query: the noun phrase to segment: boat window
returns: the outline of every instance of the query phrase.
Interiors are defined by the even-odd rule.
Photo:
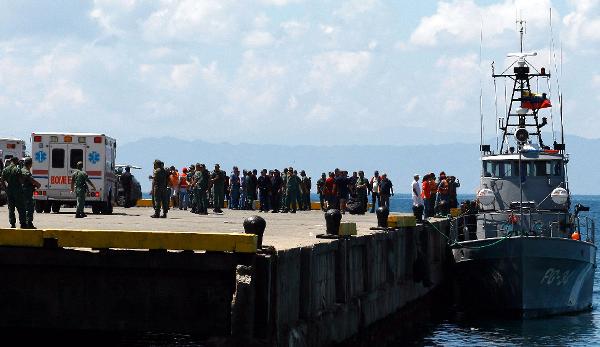
[[[483,161],[483,176],[486,177],[492,177],[492,162],[490,161]]]
[[[545,176],[549,175],[550,172],[547,167],[549,162],[545,161],[536,161],[534,165],[535,165],[535,176]]]
[[[546,168],[548,175],[561,176],[562,172],[561,166],[561,162],[558,160],[554,160],[552,161],[548,161],[546,164]]]

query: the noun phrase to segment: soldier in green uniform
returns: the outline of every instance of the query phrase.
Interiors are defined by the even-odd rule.
[[[187,179],[189,183],[190,181],[190,186],[188,190],[189,192],[189,198],[191,210],[192,213],[198,213],[197,206],[198,208],[196,194],[196,190],[194,184],[195,177],[199,169],[200,164],[198,163],[194,165],[190,165],[187,175]]]
[[[195,194],[197,203],[197,213],[203,215],[207,215],[208,203],[208,196],[207,194],[209,182],[204,164],[197,164],[194,179]]]
[[[25,213],[23,195],[23,186],[22,188],[23,178],[22,171],[18,166],[19,160],[17,157],[13,157],[8,165],[3,169],[0,182],[6,190],[8,203],[9,217],[9,221],[11,228],[15,228],[16,221],[15,208],[18,212],[20,225],[21,228],[28,228]]]
[[[321,177],[317,182],[317,192],[319,196],[320,206],[321,210],[326,211],[326,208],[324,202],[324,190],[325,184],[327,177],[325,173],[322,173]]]
[[[71,181],[71,192],[74,192],[76,196],[76,213],[75,218],[81,218],[86,217],[84,210],[86,193],[88,192],[88,183],[92,188],[92,190],[96,190],[95,186],[90,180],[87,174],[83,169],[83,162],[79,161],[76,165],[77,169],[73,173]]]
[[[283,171],[282,180],[283,180],[281,196],[281,203],[280,205],[282,209],[282,212],[287,212],[289,209],[289,205],[286,204],[287,199],[287,195],[286,191],[287,187],[287,182],[289,177],[288,174],[288,168],[284,168]]]
[[[24,160],[24,167],[22,168],[23,182],[24,203],[26,218],[27,227],[31,229],[35,229],[35,226],[33,225],[34,209],[34,205],[33,194],[35,189],[41,187],[41,184],[35,180],[32,176],[31,172],[32,162],[32,158],[26,157]]]
[[[309,211],[311,210],[310,193],[311,188],[312,184],[311,178],[307,176],[304,170],[302,170],[300,174],[301,175],[302,191],[302,210]]]
[[[297,205],[296,204],[299,199],[299,195],[301,190],[301,181],[299,177],[295,175],[294,171],[291,166],[288,170],[288,178],[286,184],[286,201],[285,205],[286,209],[285,212],[289,211],[291,206],[291,213],[296,213],[296,209]]]
[[[211,174],[210,179],[213,189],[213,207],[215,208],[212,210],[216,213],[222,213],[223,202],[224,200],[224,179],[225,173],[221,170],[219,164],[215,164],[214,170]]]
[[[152,178],[152,193],[155,213],[150,217],[155,218],[166,218],[169,207],[169,198],[167,190],[168,180],[168,175],[164,167],[164,163],[159,160],[154,160],[154,170]],[[160,215],[161,206],[164,214]]]
[[[359,200],[361,204],[361,214],[363,214],[367,211],[368,205],[368,192],[369,182],[364,176],[364,171],[359,171],[355,186],[355,191]]]

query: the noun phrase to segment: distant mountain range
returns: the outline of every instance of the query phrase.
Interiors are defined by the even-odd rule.
[[[337,168],[353,171],[364,170],[367,177],[371,177],[374,171],[387,172],[398,193],[408,193],[413,174],[444,171],[459,178],[462,184],[460,191],[464,193],[473,193],[478,187],[480,170],[478,144],[466,144],[462,143],[400,146],[388,145],[344,145],[336,146],[302,145],[297,146],[244,144],[210,143],[197,140],[189,141],[168,137],[148,138],[125,144],[118,148],[117,162],[141,166],[143,170],[137,170],[133,172],[142,184],[144,191],[149,191],[150,183],[148,179],[154,159],[161,159],[168,165],[175,165],[179,170],[183,167],[198,162],[206,164],[211,171],[215,163],[220,163],[222,169],[229,173],[234,165],[242,169],[282,168],[292,166],[299,171],[304,169],[315,183],[322,172],[327,172]],[[574,194],[600,194],[600,186],[597,181],[600,164],[597,155],[600,150],[600,139],[588,139],[572,136],[566,138],[567,150],[571,155],[569,170],[571,189]]]

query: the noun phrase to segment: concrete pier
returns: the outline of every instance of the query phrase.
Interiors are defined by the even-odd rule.
[[[449,228],[445,220],[434,221],[435,228],[421,225],[390,231],[371,231],[370,227],[377,226],[374,214],[362,216],[344,215],[343,220],[357,223],[358,235],[345,239],[322,239],[315,236],[326,232],[321,211],[301,212],[294,214],[262,214],[267,223],[262,249],[254,253],[245,248],[218,248],[214,240],[204,244],[200,236],[195,238],[194,246],[186,248],[179,242],[155,242],[151,231],[170,232],[175,237],[184,233],[230,234],[244,241],[242,222],[246,217],[259,214],[254,211],[227,211],[222,215],[197,216],[185,211],[173,210],[167,219],[149,219],[150,208],[116,209],[114,215],[91,215],[84,219],[74,219],[72,213],[36,214],[36,223],[42,236],[45,230],[72,229],[83,240],[87,238],[86,230],[146,231],[144,248],[129,249],[117,248],[104,237],[102,247],[95,247],[91,240],[79,247],[73,243],[60,245],[60,234],[56,243],[44,242],[31,246],[8,246],[0,231],[0,274],[4,284],[0,288],[0,327],[124,331],[183,332],[227,343],[284,346],[321,346],[346,341],[373,324],[400,311],[408,305],[414,305],[444,281],[447,248],[443,233]],[[7,220],[6,207],[0,210],[0,221]],[[128,242],[133,238],[125,234],[121,238]]]

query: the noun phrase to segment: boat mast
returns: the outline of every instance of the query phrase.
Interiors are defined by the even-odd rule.
[[[531,90],[531,79],[539,77],[546,78],[550,78],[550,74],[543,68],[539,71],[529,64],[525,58],[538,55],[534,52],[524,52],[524,35],[526,32],[526,20],[519,19],[516,23],[520,25],[519,32],[519,43],[520,51],[517,53],[509,53],[508,56],[516,58],[516,61],[503,72],[499,74],[492,73],[492,78],[501,77],[514,80],[510,103],[506,117],[506,122],[500,125],[500,130],[502,130],[502,142],[500,148],[500,153],[508,153],[510,136],[516,136],[519,132],[528,136],[523,141],[519,140],[517,144],[518,148],[529,140],[529,135],[535,136],[540,147],[544,148],[541,128],[548,124],[546,117],[538,118],[539,108],[533,108],[528,109],[522,107],[523,102],[530,101],[531,97],[534,95]],[[508,72],[512,68],[512,73]]]

